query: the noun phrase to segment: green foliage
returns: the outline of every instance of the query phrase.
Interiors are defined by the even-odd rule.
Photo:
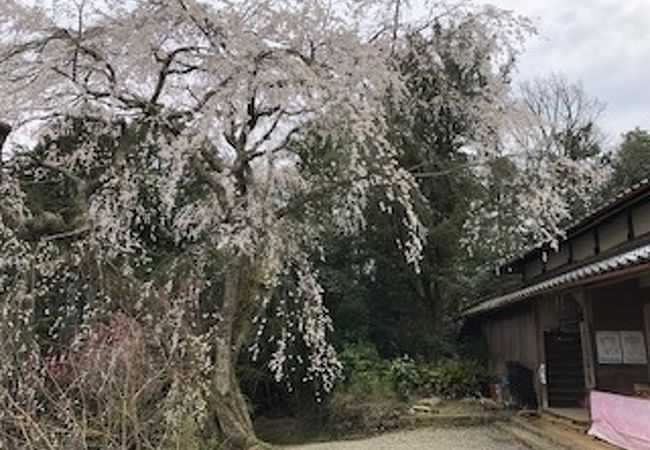
[[[383,385],[382,375],[384,367],[375,347],[367,344],[352,344],[347,346],[340,352],[339,357],[344,369],[344,388],[352,393],[367,395],[376,394],[380,396],[382,391],[386,391]]]
[[[363,372],[375,370],[381,361],[375,347],[368,344],[351,344],[346,346],[342,352],[340,352],[339,357],[344,366],[346,377],[359,372]]]
[[[638,127],[624,134],[622,143],[615,153],[612,163],[613,172],[610,181],[605,189],[604,197],[611,197],[622,191],[647,178],[650,177],[650,132],[649,132]]]
[[[406,354],[432,361],[454,353],[453,340],[447,339],[458,311],[464,304],[461,298],[474,295],[474,279],[477,266],[492,258],[492,253],[479,261],[463,261],[466,251],[460,244],[471,203],[480,193],[476,175],[472,170],[465,147],[476,138],[480,125],[476,116],[463,110],[452,108],[436,99],[457,95],[470,102],[493,95],[492,88],[479,74],[483,56],[477,55],[475,63],[462,68],[453,61],[452,50],[464,23],[448,23],[438,29],[435,36],[409,36],[408,49],[400,55],[397,62],[403,73],[409,93],[419,100],[396,106],[391,112],[391,139],[400,151],[400,166],[416,175],[418,185],[417,212],[428,232],[419,274],[404,262],[402,245],[407,232],[403,223],[403,212],[393,204],[389,212],[380,206],[377,198],[369,198],[367,213],[367,230],[355,239],[334,237],[325,247],[328,258],[320,269],[327,302],[334,321],[335,341],[340,349],[347,343],[363,340],[374,344],[382,358],[390,359]],[[432,44],[439,50],[433,54],[427,53],[426,48]],[[422,64],[422,58],[431,58],[431,64]],[[329,154],[324,154],[325,162],[331,163]],[[507,76],[508,68],[504,67],[503,76]]]
[[[448,398],[461,398],[479,396],[483,391],[488,379],[487,373],[483,367],[475,361],[459,359],[448,359],[434,366],[423,370],[421,374],[422,384],[422,389],[436,395]]]
[[[333,337],[334,344],[340,349],[344,348],[353,343],[368,342],[372,327],[371,306],[368,301],[369,293],[367,284],[363,282],[359,274],[365,257],[360,237],[343,237],[337,236],[331,238],[326,244],[328,251],[327,260],[320,268],[320,280],[325,289],[325,295],[335,326]]]
[[[483,393],[488,381],[487,372],[481,364],[475,360],[456,358],[448,358],[434,364],[416,361],[407,355],[389,360],[381,359],[373,346],[368,344],[355,344],[346,346],[339,354],[344,367],[345,378],[337,390],[362,397],[373,396],[378,399],[395,397],[401,401],[406,401],[413,395],[435,395],[452,399],[478,396]]]
[[[344,368],[345,379],[338,389],[353,396],[372,397],[378,400],[396,398],[404,402],[417,389],[419,376],[417,363],[407,356],[396,358],[392,360],[385,360],[381,359],[375,347],[368,344],[355,344],[346,346],[339,356]]]
[[[419,374],[417,365],[409,356],[403,356],[392,361],[389,366],[387,371],[387,375],[393,390],[401,400],[407,400],[417,386],[419,379]]]

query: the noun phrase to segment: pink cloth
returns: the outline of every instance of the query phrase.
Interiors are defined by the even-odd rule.
[[[590,397],[591,418],[592,424],[588,434],[628,450],[650,450],[650,400],[596,391],[592,391]]]

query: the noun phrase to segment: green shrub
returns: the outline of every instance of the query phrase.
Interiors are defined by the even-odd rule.
[[[442,362],[434,366],[422,370],[421,377],[421,388],[429,393],[448,398],[460,398],[480,396],[488,379],[485,369],[478,363],[472,360],[452,359],[442,361]]]
[[[338,354],[339,358],[343,365],[344,371],[346,378],[355,373],[377,370],[381,363],[381,360],[375,347],[369,344],[359,343],[361,344],[352,344],[346,345],[344,349]]]
[[[410,395],[418,386],[419,378],[418,368],[415,362],[407,356],[393,360],[388,367],[387,373],[389,381],[393,390],[401,400],[406,400]]]
[[[366,344],[353,344],[345,347],[339,354],[339,358],[343,366],[344,374],[344,385],[347,391],[365,394],[370,394],[378,390],[383,381],[381,376],[384,366],[374,346]]]
[[[387,361],[380,358],[374,346],[365,344],[347,345],[340,353],[339,357],[343,365],[345,378],[339,389],[348,394],[378,399],[395,398],[405,402],[412,394],[435,395],[447,398],[460,398],[480,396],[487,384],[488,378],[487,373],[481,364],[473,360],[463,359],[446,359],[435,365],[424,365],[416,363],[413,359],[407,356]]]

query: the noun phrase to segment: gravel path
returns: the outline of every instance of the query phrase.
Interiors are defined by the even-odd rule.
[[[294,447],[287,447],[286,450],[529,450],[510,436],[494,428],[488,427],[472,427],[465,428],[422,429],[418,430],[397,432],[363,440],[313,444]]]

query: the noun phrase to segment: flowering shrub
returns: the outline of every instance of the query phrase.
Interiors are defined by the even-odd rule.
[[[116,312],[106,324],[98,324],[92,329],[77,337],[77,342],[60,355],[49,355],[43,358],[39,377],[31,380],[32,402],[25,402],[20,390],[11,389],[5,382],[0,392],[3,407],[0,424],[3,433],[2,448],[31,450],[52,449],[80,450],[93,449],[134,449],[199,448],[191,447],[205,421],[207,411],[198,369],[187,363],[187,359],[163,345],[152,333],[131,317],[121,312]]]

